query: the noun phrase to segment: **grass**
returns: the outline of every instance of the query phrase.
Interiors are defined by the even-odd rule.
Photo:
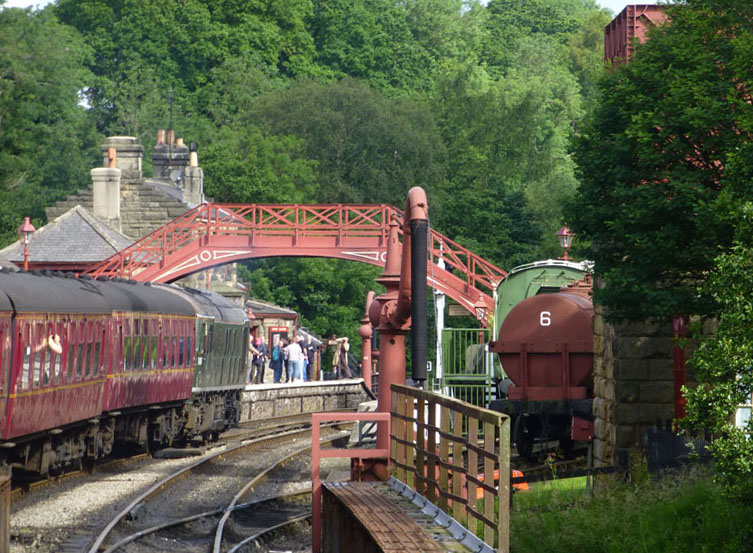
[[[725,496],[719,487],[713,483],[709,472],[696,469],[667,476],[658,481],[649,480],[639,486],[605,479],[598,482],[595,494],[591,497],[586,495],[584,482],[556,481],[532,487],[530,492],[516,494],[511,517],[511,553],[559,552],[596,553],[690,553],[694,552],[741,553],[753,550],[753,501],[742,501]]]

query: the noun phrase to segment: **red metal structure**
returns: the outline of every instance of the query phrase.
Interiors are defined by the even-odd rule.
[[[619,63],[629,62],[631,56],[634,49],[633,43],[636,38],[641,43],[647,41],[647,34],[650,29],[663,24],[667,18],[666,6],[638,4],[640,5],[627,5],[605,28],[604,43],[604,60]]]
[[[191,210],[106,260],[87,270],[92,277],[107,276],[154,282],[170,282],[204,269],[244,259],[281,256],[328,257],[364,262],[384,267],[390,220],[394,218],[402,222],[404,213],[391,205],[311,205],[203,204]],[[451,297],[488,327],[491,323],[494,306],[492,292],[505,275],[504,271],[433,230],[429,234],[429,259],[427,268],[429,285]],[[432,260],[443,258],[449,269],[440,269]]]

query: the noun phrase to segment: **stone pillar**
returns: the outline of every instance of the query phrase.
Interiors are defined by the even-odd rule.
[[[192,205],[198,205],[204,202],[203,187],[203,170],[199,167],[186,167],[184,171],[183,188],[183,201]]]
[[[645,429],[672,419],[674,411],[673,376],[673,342],[671,321],[606,322],[604,308],[596,304],[594,322],[594,456],[597,466],[603,466],[616,464],[626,466],[631,450],[642,448]]]
[[[92,169],[91,174],[93,186],[93,214],[110,227],[121,233],[120,199],[121,169],[117,168],[102,167]]]
[[[108,166],[108,148],[115,148],[117,155],[116,167],[122,171],[122,179],[137,180],[142,178],[142,166],[143,146],[133,137],[116,136],[106,138],[102,148],[104,160],[104,166]]]

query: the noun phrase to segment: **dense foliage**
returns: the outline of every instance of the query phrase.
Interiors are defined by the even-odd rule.
[[[0,75],[27,73],[24,93],[0,95],[0,150],[6,158],[0,169],[0,235],[8,243],[20,222],[20,213],[31,213],[41,225],[42,207],[87,182],[104,135],[135,135],[150,152],[158,129],[167,127],[171,116],[177,135],[198,143],[207,194],[220,201],[263,202],[384,202],[402,206],[409,187],[421,184],[429,194],[432,225],[503,268],[559,252],[552,232],[562,223],[560,205],[577,184],[569,146],[601,68],[600,30],[610,17],[591,0],[524,0],[519,2],[464,0],[291,0],[283,2],[223,0],[185,0],[176,3],[139,0],[60,0],[39,12],[6,9],[0,15]],[[248,264],[255,294],[301,309],[305,322],[319,333],[344,332],[345,318],[360,318],[372,268],[349,269],[327,260],[277,261]],[[294,275],[318,277],[325,296]],[[364,289],[349,291],[347,279],[366,278]],[[14,48],[34,55],[35,62],[14,58]],[[330,310],[342,300],[347,302],[348,315]],[[31,131],[37,144],[30,148]]]
[[[703,385],[687,391],[688,415],[684,422],[687,426],[710,431],[715,437],[711,447],[720,470],[719,475],[729,488],[744,496],[753,493],[753,483],[750,478],[753,471],[753,444],[750,437],[753,432],[753,418],[748,410],[748,419],[737,420],[735,415],[739,405],[750,405],[753,390],[753,297],[753,202],[745,202],[738,212],[737,238],[731,250],[716,259],[716,268],[711,275],[704,291],[712,295],[720,305],[719,325],[714,337],[705,337],[692,359],[696,377]]]
[[[680,313],[708,313],[715,308],[713,297],[696,291],[714,265],[714,259],[731,244],[734,224],[733,207],[740,197],[748,194],[752,166],[748,160],[753,130],[753,106],[750,102],[753,68],[744,60],[749,58],[753,6],[732,0],[696,0],[670,10],[671,23],[654,30],[647,43],[638,48],[631,64],[614,69],[601,85],[601,99],[587,125],[576,151],[582,184],[568,212],[575,231],[591,239],[596,269],[610,284],[598,292],[597,299],[609,306],[613,315],[634,318],[654,316],[665,317]]]
[[[29,14],[19,10],[2,10],[0,14],[0,243],[8,243],[16,239],[16,231],[24,215],[31,216],[38,226],[43,220],[45,206],[74,191],[89,181],[89,169],[97,163],[101,138],[96,136],[83,108],[79,104],[79,92],[86,86],[90,76],[84,64],[91,52],[74,30],[60,24],[51,13]]]
[[[591,239],[596,271],[604,276],[606,287],[597,291],[597,299],[607,305],[613,316],[635,318],[692,314],[717,316],[719,323],[717,335],[704,338],[692,361],[700,386],[688,393],[688,424],[714,432],[713,451],[728,483],[745,488],[753,470],[752,425],[735,428],[734,415],[738,405],[749,402],[753,388],[753,343],[749,332],[753,323],[753,288],[751,284],[753,173],[753,65],[753,4],[734,0],[690,0],[670,10],[671,23],[654,30],[628,66],[617,68],[600,84],[601,99],[584,131],[576,152],[582,184],[568,211],[575,230]]]

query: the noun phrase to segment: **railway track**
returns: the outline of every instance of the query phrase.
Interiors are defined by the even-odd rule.
[[[153,456],[157,458],[171,458],[202,455],[208,451],[225,447],[232,443],[264,436],[268,434],[303,427],[310,425],[311,413],[298,414],[252,421],[245,421],[239,424],[237,428],[233,428],[223,433],[217,441],[206,444],[198,448],[166,448],[152,453],[141,453],[122,458],[112,459],[94,465],[87,469],[77,469],[46,478],[14,482],[10,500],[16,501],[25,495],[71,480],[80,479],[103,470],[113,470],[133,464]]]
[[[241,503],[245,498],[273,473],[310,451],[310,445],[290,449],[290,442],[310,439],[310,428],[272,432],[262,437],[256,437],[206,456],[164,478],[134,499],[110,521],[88,550],[91,553],[113,553],[138,540],[149,537],[152,545],[142,542],[143,550],[163,550],[168,542],[169,549],[187,551],[206,551],[208,543],[218,552],[231,547],[238,534],[237,511],[249,510],[254,503]],[[262,527],[252,529],[250,538],[257,539],[284,526],[304,519],[306,514],[302,511],[291,516],[278,517]],[[332,441],[349,436],[349,432],[337,432],[338,425],[329,426],[325,440]],[[209,504],[216,505],[225,496],[225,508],[204,509]],[[169,494],[163,493],[169,488],[173,491]],[[237,490],[234,494],[226,489]],[[247,462],[237,461],[245,458]]]

